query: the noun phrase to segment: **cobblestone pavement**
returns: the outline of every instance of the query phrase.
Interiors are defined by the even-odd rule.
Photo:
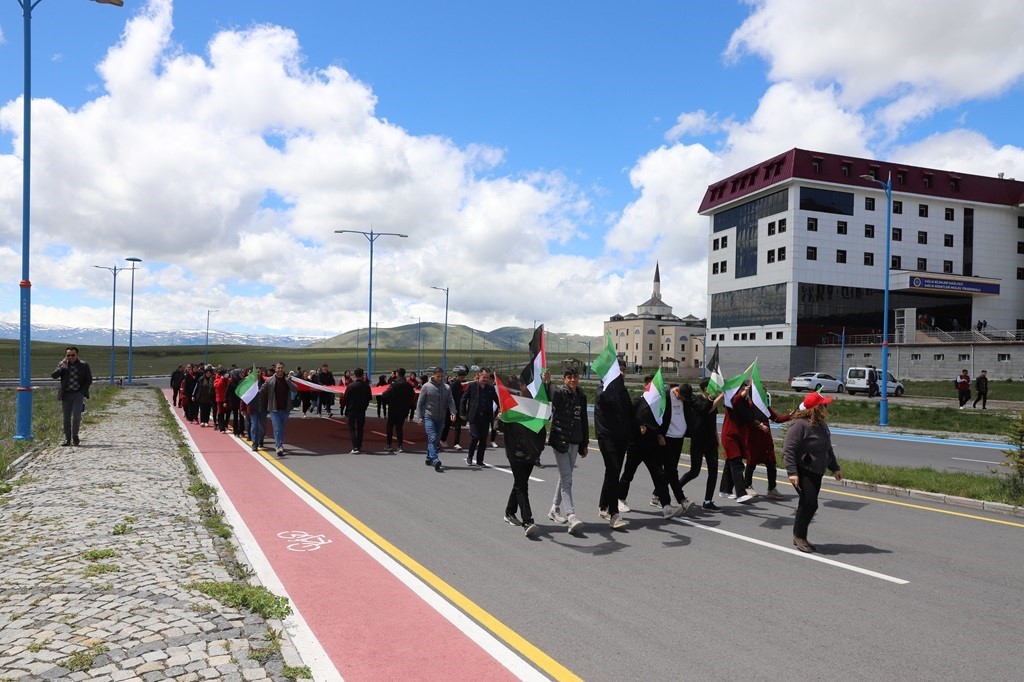
[[[0,497],[0,680],[284,680],[282,655],[270,648],[269,627],[262,617],[238,611],[184,586],[194,581],[231,581],[224,558],[233,558],[228,547],[202,525],[198,501],[187,491],[191,481],[172,434],[167,432],[157,390],[136,388],[122,391],[99,420],[94,414],[82,430],[82,447],[52,449],[40,453],[19,475],[11,492]]]

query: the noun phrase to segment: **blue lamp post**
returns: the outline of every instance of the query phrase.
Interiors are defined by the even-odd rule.
[[[401,238],[408,238],[406,234],[383,232],[374,232],[371,227],[371,231],[343,230],[334,230],[338,234],[351,233],[363,235],[369,243],[369,268],[368,323],[367,346],[367,372],[372,375],[374,373],[373,360],[373,343],[371,333],[373,328],[372,317],[373,282],[373,265],[374,243],[376,239],[382,236],[395,236]]]
[[[110,366],[110,372],[109,381],[110,385],[114,385],[115,381],[115,333],[116,311],[116,280],[118,273],[127,268],[114,266],[112,267],[95,265],[94,267],[107,270],[113,274],[112,316],[111,337]]]
[[[132,257],[128,257],[124,260],[131,262],[131,285],[130,308],[129,340],[128,353],[127,381],[129,385],[132,383],[133,373],[133,319],[134,297],[134,277],[137,263],[141,262],[142,258]]]
[[[892,193],[891,174],[890,170],[884,183],[871,175],[866,174],[859,176],[863,179],[868,180],[880,186],[885,192],[887,204],[886,221],[884,276],[883,321],[881,350],[882,354],[881,363],[880,407],[879,420],[880,426],[888,426],[888,395],[887,391],[888,375],[888,358],[889,300],[890,295],[891,241]]]
[[[19,383],[16,408],[16,425],[15,440],[32,440],[31,334],[30,232],[31,162],[31,29],[32,11],[41,0],[17,0],[23,10],[24,42],[23,142],[22,237],[22,273],[20,284]],[[123,0],[93,0],[100,4],[123,6]]]
[[[431,288],[444,292],[446,297],[445,310],[445,316],[443,340],[442,365],[445,370],[447,370],[447,344],[448,320],[449,287],[442,287],[434,286]]]

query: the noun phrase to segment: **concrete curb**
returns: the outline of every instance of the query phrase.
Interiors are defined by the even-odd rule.
[[[1024,517],[1024,507],[1017,507],[1002,503],[979,500],[887,485],[845,479],[838,482],[829,481],[830,484],[899,497],[906,497],[939,504],[943,504],[1019,517]]]

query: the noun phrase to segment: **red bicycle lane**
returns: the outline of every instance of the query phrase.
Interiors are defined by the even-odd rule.
[[[280,584],[300,618],[288,625],[301,629],[305,626],[339,676],[350,679],[460,680],[544,679],[548,678],[423,581],[364,536],[366,529],[357,519],[354,527],[328,506],[293,481],[285,465],[266,453],[253,453],[247,443],[213,429],[186,423],[178,407],[173,411],[193,443],[202,468],[207,469],[248,532],[236,533],[259,576],[262,563],[274,576],[264,584]],[[246,547],[245,536],[249,534],[256,547]]]

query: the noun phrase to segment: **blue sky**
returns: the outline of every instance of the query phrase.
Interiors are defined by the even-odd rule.
[[[1024,22],[1012,2],[901,3],[787,2],[392,3],[127,0],[121,9],[80,0],[43,0],[33,14],[33,321],[110,325],[110,274],[92,267],[139,255],[145,267],[136,274],[136,325],[143,328],[201,328],[211,306],[222,329],[321,334],[365,325],[368,267],[366,240],[333,229],[370,229],[408,233],[409,239],[376,242],[373,313],[382,326],[443,317],[443,301],[429,287],[451,286],[451,321],[486,328],[543,321],[553,330],[594,334],[610,314],[628,312],[649,296],[654,263],[661,261],[664,298],[681,314],[706,314],[706,225],[695,211],[707,183],[794,146],[988,174],[1024,175],[1019,125]],[[0,320],[17,321],[20,269],[21,8],[8,0],[0,10],[0,270]],[[127,298],[119,294],[118,326],[127,326]]]

